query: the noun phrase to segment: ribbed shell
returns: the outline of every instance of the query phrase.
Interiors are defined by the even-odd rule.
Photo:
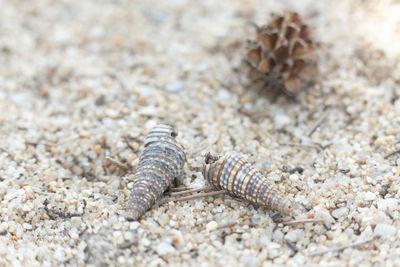
[[[274,16],[272,20],[269,24],[258,27],[255,40],[249,42],[247,54],[247,61],[249,65],[249,73],[254,82],[269,86],[273,84],[271,81],[282,84],[281,90],[290,95],[293,95],[308,87],[316,76],[316,64],[313,54],[314,46],[308,26],[302,23],[300,16],[296,13],[287,11],[283,16]]]
[[[145,139],[144,150],[141,154],[139,160],[139,164],[133,176],[133,187],[126,208],[128,220],[138,220],[155,202],[172,183],[175,178],[180,175],[186,160],[186,157],[183,148],[175,139],[177,132],[171,126],[165,125],[158,125],[150,130]]]
[[[264,176],[242,157],[234,154],[229,154],[221,158],[208,155],[206,157],[206,163],[203,168],[203,176],[214,186],[219,190],[226,189],[230,195],[247,200],[253,203],[259,204],[269,209],[271,209],[287,215],[291,214],[293,210],[291,201],[285,197],[276,189],[275,185]]]

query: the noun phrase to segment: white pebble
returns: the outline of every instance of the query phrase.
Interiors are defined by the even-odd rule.
[[[292,231],[291,231],[286,234],[285,239],[292,242],[296,242],[299,241],[302,236],[304,236],[304,233],[302,229],[297,229]]]
[[[226,90],[222,89],[218,91],[217,96],[218,99],[223,102],[229,102],[230,100],[230,93]]]
[[[140,225],[140,223],[136,221],[132,222],[129,224],[129,229],[132,230],[136,230]]]
[[[290,121],[290,117],[283,113],[277,113],[274,118],[274,122],[275,128],[280,129],[289,124],[291,120]]]
[[[297,174],[293,174],[289,176],[289,180],[293,182],[297,182],[299,180],[299,176]]]
[[[279,255],[280,251],[280,245],[274,242],[271,242],[268,246],[269,257],[272,259],[276,258]]]
[[[374,200],[376,199],[376,195],[375,194],[371,192],[367,192],[365,195],[365,200],[370,201],[370,200]]]
[[[29,230],[33,229],[32,228],[32,225],[28,223],[23,223],[23,228]]]
[[[374,231],[374,234],[379,236],[383,238],[389,237],[395,234],[396,232],[396,228],[393,226],[386,224],[377,224]]]
[[[206,225],[206,229],[211,232],[212,231],[216,230],[217,226],[218,228],[218,223],[216,221],[212,221],[210,222]]]
[[[240,263],[241,263],[245,266],[250,266],[248,267],[254,266],[258,266],[259,264],[259,260],[254,256],[248,255],[244,255],[240,257]]]
[[[166,85],[165,90],[171,93],[178,93],[185,90],[186,89],[186,85],[183,81],[179,80],[175,80],[175,81],[170,82]]]
[[[175,250],[173,246],[172,246],[168,243],[163,242],[158,245],[156,250],[159,255],[166,255],[174,252]]]
[[[398,201],[397,200],[393,198],[388,198],[390,199],[379,199],[377,202],[378,209],[382,211],[392,211],[396,210],[398,205]]]
[[[281,230],[278,229],[274,231],[272,236],[274,240],[279,241],[280,239],[281,241],[284,235]]]
[[[142,245],[145,247],[149,246],[151,243],[151,241],[149,239],[145,238],[141,240]]]
[[[348,215],[348,208],[344,207],[336,209],[333,211],[332,212],[332,216],[337,219],[342,218],[342,220],[347,213]]]

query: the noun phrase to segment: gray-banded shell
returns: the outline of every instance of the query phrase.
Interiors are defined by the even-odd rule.
[[[145,139],[144,144],[145,149],[141,154],[139,160],[139,164],[133,176],[133,187],[126,207],[127,215],[127,219],[132,220],[137,220],[154,204],[157,199],[161,197],[165,190],[172,185],[174,179],[181,174],[182,169],[186,161],[186,157],[182,147],[175,139],[177,133],[174,128],[168,125],[158,125],[151,129]]]
[[[223,157],[214,156],[209,153],[206,156],[206,161],[203,167],[203,175],[208,181],[211,184],[219,190],[227,190],[230,195],[247,200],[253,203],[262,205],[269,209],[271,209],[283,214],[288,215],[293,212],[292,202],[280,193],[272,182],[271,182],[242,157],[234,154],[229,154]]]

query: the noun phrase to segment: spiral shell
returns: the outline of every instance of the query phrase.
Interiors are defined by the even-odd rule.
[[[292,202],[280,193],[272,182],[271,182],[242,157],[234,154],[229,154],[220,158],[209,153],[206,155],[205,164],[203,167],[203,175],[208,181],[211,184],[219,190],[227,190],[230,195],[247,200],[253,203],[262,205],[269,209],[275,210],[282,214],[288,215],[293,212]]]
[[[172,183],[175,177],[179,176],[185,163],[186,157],[182,147],[175,139],[177,132],[171,126],[165,125],[158,125],[151,129],[145,139],[144,150],[141,154],[139,160],[139,164],[133,176],[133,187],[126,208],[128,220],[138,220],[155,202]]]

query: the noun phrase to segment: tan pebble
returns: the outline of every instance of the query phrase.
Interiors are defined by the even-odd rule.
[[[128,164],[132,166],[132,163],[137,159],[137,155],[133,154],[130,154],[127,158],[127,164]]]
[[[72,217],[71,220],[72,227],[73,226],[77,228],[80,226],[81,222],[81,218],[79,217]]]
[[[90,135],[90,133],[86,131],[81,131],[80,133],[80,137],[83,138],[88,138]]]
[[[102,148],[100,145],[96,145],[93,149],[94,152],[98,154],[102,153],[101,152]]]
[[[219,224],[215,221],[211,221],[206,225],[206,229],[209,231],[213,231],[217,229],[218,225]]]
[[[31,187],[29,186],[28,185],[25,189],[25,191],[26,199],[31,200],[32,200],[36,197],[34,197],[34,193]]]
[[[247,96],[243,97],[242,98],[241,96],[240,101],[242,104],[249,103],[253,100],[249,97]]]
[[[223,204],[228,208],[232,207],[231,206],[231,202],[225,201]]]
[[[147,103],[147,98],[144,96],[140,95],[137,100],[138,104],[143,106],[144,105],[148,104]]]
[[[367,163],[367,159],[365,157],[361,157],[355,162],[360,165],[365,165]]]
[[[328,239],[328,240],[332,240],[335,236],[334,232],[330,231],[328,231],[327,230],[326,235]]]
[[[172,241],[174,244],[178,244],[180,241],[179,237],[175,236],[172,236]]]
[[[395,141],[395,137],[393,135],[389,135],[389,136],[382,137],[377,139],[375,142],[375,144],[382,146],[386,146],[391,143]]]
[[[137,142],[132,142],[131,144],[130,142],[130,146],[134,151],[138,151],[140,146]]]
[[[100,145],[104,145],[106,142],[106,135],[103,134],[100,138],[98,142],[99,142]]]
[[[216,205],[220,205],[224,203],[224,202],[222,198],[217,198],[214,200],[214,204]]]
[[[240,218],[244,218],[247,214],[245,212],[241,212],[239,215]]]
[[[251,223],[249,219],[246,219],[246,221],[245,219],[241,225],[250,225]],[[247,218],[248,218],[248,217],[247,216]]]
[[[191,260],[192,257],[188,254],[183,254],[181,257],[182,261],[187,261]]]
[[[90,213],[89,217],[89,221],[93,221],[97,220],[100,216],[98,213]]]
[[[54,181],[53,181],[49,183],[48,191],[51,192],[55,192],[56,191],[56,187],[57,183]]]
[[[180,213],[178,216],[178,221],[182,221],[183,219],[183,217]]]

